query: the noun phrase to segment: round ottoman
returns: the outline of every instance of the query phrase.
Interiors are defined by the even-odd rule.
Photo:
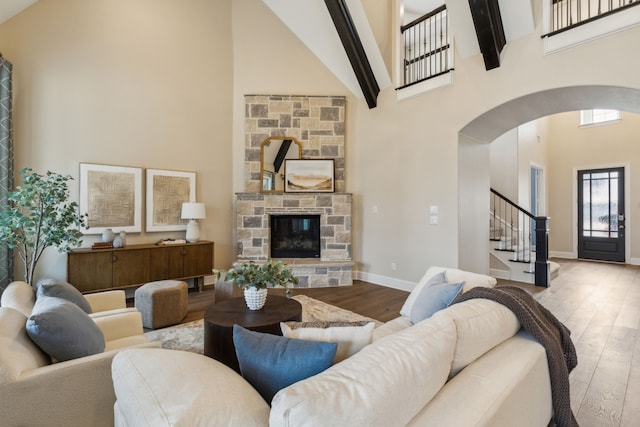
[[[134,295],[135,306],[141,314],[143,326],[150,329],[155,329],[180,323],[186,316],[188,308],[188,294],[186,282],[174,280],[165,280],[147,283],[136,289]]]

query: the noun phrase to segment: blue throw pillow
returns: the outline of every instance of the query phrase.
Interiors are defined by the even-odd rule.
[[[37,297],[43,296],[56,297],[62,298],[75,304],[81,308],[85,313],[90,314],[93,312],[89,303],[79,290],[72,285],[66,282],[48,278],[42,278],[36,283],[37,293]]]
[[[62,298],[41,296],[36,301],[31,315],[28,319],[26,325],[27,334],[35,344],[52,357],[59,361],[64,361],[104,352],[105,346],[104,335],[93,320],[81,309],[76,305]]]
[[[424,287],[418,296],[412,308],[410,315],[411,324],[415,324],[430,317],[436,312],[445,308],[456,298],[463,288],[464,282],[458,283],[434,283]]]
[[[323,371],[331,366],[337,350],[337,344],[333,343],[317,341],[307,341],[251,331],[234,324],[233,331],[234,344],[242,376],[259,392],[266,402],[271,403],[274,396],[279,390],[299,381],[317,374]]]

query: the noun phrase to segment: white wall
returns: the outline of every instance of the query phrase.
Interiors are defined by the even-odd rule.
[[[49,170],[71,175],[75,178],[71,188],[72,199],[78,200],[78,178],[80,162],[197,172],[197,200],[206,203],[207,218],[200,221],[202,238],[215,241],[215,266],[228,266],[232,260],[231,220],[232,162],[231,152],[232,86],[231,8],[229,2],[154,0],[139,0],[115,3],[108,0],[42,0],[0,26],[0,50],[14,65],[14,134],[16,171],[26,166],[43,173]],[[66,256],[50,248],[41,262],[37,273],[64,279],[66,275]],[[166,237],[184,237],[184,232],[162,233],[128,233],[128,244],[153,242]],[[91,235],[85,238],[84,245],[88,246],[99,237]]]
[[[519,168],[518,155],[518,129],[513,129],[494,140],[490,145],[490,163],[491,187],[495,190],[512,200],[517,200],[519,187],[518,184]]]
[[[80,161],[199,171],[199,196],[215,210],[204,226],[206,237],[216,240],[216,265],[223,267],[233,259],[232,230],[233,191],[244,191],[244,94],[276,94],[347,95],[346,142],[346,188],[354,194],[354,260],[362,278],[408,288],[432,265],[464,266],[488,272],[488,263],[481,251],[487,226],[467,231],[459,216],[488,225],[485,196],[467,190],[489,181],[489,154],[482,152],[474,166],[477,176],[465,168],[475,148],[467,138],[487,143],[515,127],[550,114],[589,107],[602,102],[640,113],[640,56],[635,55],[640,28],[631,29],[544,57],[540,26],[541,0],[534,0],[536,31],[505,46],[500,67],[486,72],[481,55],[456,59],[453,85],[398,103],[393,87],[380,92],[376,109],[369,109],[363,99],[354,99],[345,89],[260,0],[206,1],[132,0],[114,9],[107,0],[41,0],[31,9],[0,26],[0,49],[16,66],[16,135],[18,164],[75,174]],[[367,3],[369,17],[387,14],[391,0]],[[439,224],[429,225],[429,206],[439,207]],[[160,237],[141,234],[140,240]],[[64,263],[54,267],[62,273]]]
[[[549,121],[550,153],[550,162],[549,179],[552,184],[549,189],[549,214],[551,218],[550,251],[560,256],[577,257],[577,192],[577,170],[624,166],[627,177],[626,224],[627,262],[640,265],[640,187],[633,184],[637,181],[640,168],[640,147],[638,143],[640,132],[640,115],[622,112],[622,120],[607,125],[579,126],[579,111],[574,111],[552,116]]]

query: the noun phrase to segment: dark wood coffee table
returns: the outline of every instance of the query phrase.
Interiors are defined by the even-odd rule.
[[[228,299],[212,305],[206,310],[204,317],[204,354],[223,363],[239,372],[239,367],[233,342],[233,325],[236,324],[253,331],[281,335],[280,322],[293,321],[302,321],[302,305],[295,300],[280,296],[269,295],[263,308],[259,310],[251,310],[247,308],[244,298],[236,298]]]

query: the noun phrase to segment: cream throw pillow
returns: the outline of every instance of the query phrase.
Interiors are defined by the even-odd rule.
[[[445,272],[447,281],[449,283],[465,282],[462,292],[465,292],[470,289],[477,286],[488,287],[494,287],[498,281],[494,277],[452,268],[433,266],[428,269],[409,295],[400,311],[401,316],[409,317],[414,303],[424,286],[436,275]]]
[[[375,322],[360,321],[362,322],[284,322],[280,324],[282,332],[284,337],[313,341],[334,342],[338,344],[336,355],[333,361],[334,364],[339,362],[353,355],[372,342],[372,337],[375,326]]]

